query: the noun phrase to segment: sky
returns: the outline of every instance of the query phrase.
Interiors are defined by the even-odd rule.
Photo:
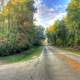
[[[67,10],[68,3],[69,5],[70,0],[34,0],[35,2],[34,6],[38,9],[37,10],[34,15],[34,19],[35,19],[34,23],[37,25],[40,25],[44,27],[47,27],[51,25],[58,19],[62,19],[67,13],[66,8]]]

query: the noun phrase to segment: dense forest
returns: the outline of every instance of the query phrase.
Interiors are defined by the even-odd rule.
[[[71,47],[75,48],[80,49],[80,0],[71,0],[71,1],[68,6],[67,11],[67,15],[61,20],[56,20],[54,24],[47,29],[47,33],[49,41],[49,43],[50,43],[55,46],[62,47]]]
[[[45,37],[43,37],[43,33],[44,29],[42,27],[36,26],[33,24],[33,14],[35,11],[34,6],[33,8],[34,1],[32,0],[9,0],[7,4],[5,6],[4,4],[5,0],[1,0],[0,3],[1,1],[0,8],[1,8],[0,11],[0,56],[9,55],[15,54],[20,52],[24,50],[26,50],[34,46],[39,46],[41,44],[41,40]]]

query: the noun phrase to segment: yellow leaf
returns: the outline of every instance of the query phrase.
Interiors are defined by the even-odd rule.
[[[3,16],[7,16],[9,13],[9,9],[4,8],[3,12],[2,13]]]
[[[14,5],[18,4],[19,3],[23,3],[27,0],[13,0],[10,2]]]
[[[56,28],[51,26],[51,27],[48,28],[48,32],[55,32],[56,30]]]
[[[18,3],[18,0],[11,0],[11,2],[14,6],[15,5]]]
[[[17,2],[22,3],[23,3],[27,0],[20,0]]]
[[[7,4],[6,7],[6,9],[10,10],[13,6],[11,4]]]

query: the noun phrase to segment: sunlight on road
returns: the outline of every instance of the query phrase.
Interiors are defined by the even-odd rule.
[[[48,39],[46,39],[43,41],[43,45],[48,45]]]

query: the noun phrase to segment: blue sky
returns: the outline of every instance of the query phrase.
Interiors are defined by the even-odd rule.
[[[35,24],[37,25],[41,25],[45,27],[47,27],[54,23],[56,19],[62,19],[66,14],[67,13],[66,10],[67,7],[69,2],[71,1],[69,0],[35,0],[35,2],[34,6],[37,7],[37,11],[34,15],[35,20],[36,18]]]

